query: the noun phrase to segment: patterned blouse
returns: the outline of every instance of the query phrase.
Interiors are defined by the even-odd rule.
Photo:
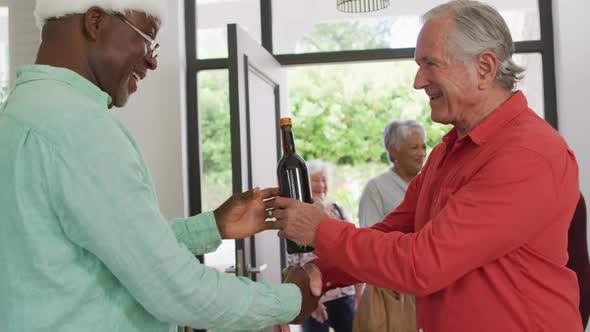
[[[352,223],[351,216],[338,204],[331,202],[327,202],[323,205],[325,206],[325,211],[330,217],[350,222]],[[333,289],[326,292],[321,298],[320,302],[326,302],[346,296],[353,296],[355,292],[354,286],[348,286],[346,287]],[[318,257],[312,252],[308,253],[288,254],[287,257],[287,264],[290,266],[300,266]]]

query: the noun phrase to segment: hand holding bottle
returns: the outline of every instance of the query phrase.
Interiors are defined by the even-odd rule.
[[[277,197],[274,199],[266,202],[266,207],[273,210],[273,214],[276,220],[272,225],[274,229],[279,229],[278,235],[282,238],[287,238],[301,245],[310,246],[314,246],[315,240],[315,236],[318,226],[322,220],[330,217],[323,208],[296,200],[282,197]]]

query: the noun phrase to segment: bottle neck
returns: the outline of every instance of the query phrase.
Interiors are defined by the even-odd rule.
[[[296,152],[293,133],[291,125],[286,125],[281,127],[283,152],[285,154],[291,154]]]

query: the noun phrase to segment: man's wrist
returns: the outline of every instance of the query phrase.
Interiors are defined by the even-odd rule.
[[[224,223],[221,221],[222,219],[220,215],[221,214],[219,210],[218,212],[218,208],[213,211],[213,214],[218,231],[222,239],[225,239],[225,230]]]
[[[327,219],[332,219],[327,215],[326,215],[322,218],[321,218],[319,222],[315,225],[315,229],[313,233],[313,237],[312,241],[310,245],[311,246],[315,248],[316,246],[318,235],[320,225],[323,221]]]

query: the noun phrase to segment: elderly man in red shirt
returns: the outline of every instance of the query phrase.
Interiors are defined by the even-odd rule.
[[[415,89],[424,89],[429,98],[433,121],[455,126],[432,152],[422,171],[409,186],[404,201],[381,222],[370,228],[359,229],[350,224],[332,219],[312,205],[280,197],[266,204],[273,211],[280,234],[301,244],[315,246],[318,259],[313,262],[321,270],[325,289],[362,282],[416,295],[417,328],[422,332],[493,331],[582,331],[578,304],[578,288],[575,273],[566,267],[568,229],[579,195],[578,170],[576,159],[564,140],[554,129],[528,107],[525,95],[514,88],[524,70],[513,62],[513,42],[507,25],[496,9],[480,2],[459,0],[440,5],[424,15],[424,25],[418,37],[415,58],[419,67],[414,84]]]

